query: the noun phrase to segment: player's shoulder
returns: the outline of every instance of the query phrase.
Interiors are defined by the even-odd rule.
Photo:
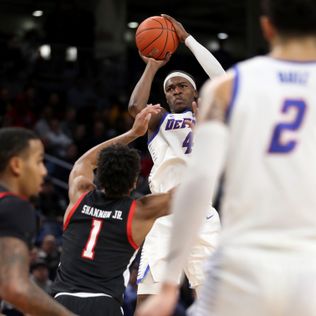
[[[249,71],[253,70],[256,71],[261,68],[266,68],[269,64],[271,68],[271,66],[274,62],[274,60],[273,59],[268,57],[269,56],[256,56],[240,62],[234,65],[229,71],[234,73],[246,70]]]
[[[19,225],[24,225],[28,226],[29,221],[35,220],[35,211],[33,207],[29,201],[20,197],[13,195],[8,195],[0,199],[0,220],[4,223],[10,223],[16,225],[21,224]]]
[[[26,198],[18,196],[9,192],[2,192],[3,194],[0,193],[0,212],[21,212],[29,210],[32,210],[33,208],[30,202]]]
[[[253,58],[240,62],[231,67],[226,73],[221,76],[217,77],[213,79],[208,79],[203,86],[201,92],[201,99],[205,95],[211,95],[227,103],[231,98],[231,94],[234,94],[233,90],[237,87],[240,75],[240,71],[244,71],[246,69],[253,70],[258,76],[258,68],[266,67],[266,63],[270,61],[264,56],[258,56]]]
[[[31,204],[28,200],[18,196],[9,194],[0,198],[0,217],[1,237],[13,237],[21,239],[30,247],[32,243],[36,228],[36,215],[35,210]]]

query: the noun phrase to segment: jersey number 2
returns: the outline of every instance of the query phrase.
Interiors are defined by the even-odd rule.
[[[95,253],[94,251],[98,237],[102,227],[103,221],[103,220],[92,219],[92,226],[91,228],[89,237],[85,247],[82,253],[82,257],[88,259],[93,260],[94,258]]]
[[[284,154],[290,153],[297,145],[297,141],[293,139],[286,141],[282,141],[282,133],[286,131],[292,131],[292,132],[296,131],[301,127],[303,119],[305,114],[306,108],[306,104],[303,100],[299,99],[289,99],[284,101],[282,108],[282,113],[286,113],[293,108],[296,111],[293,120],[290,122],[286,122],[280,123],[276,125],[273,132],[272,139],[269,146],[269,153],[273,153]]]

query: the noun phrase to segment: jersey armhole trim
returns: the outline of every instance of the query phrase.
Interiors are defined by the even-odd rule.
[[[87,191],[82,194],[75,203],[69,212],[64,223],[63,227],[63,231],[65,231],[66,230],[73,215],[79,205],[83,199],[90,191]]]
[[[1,192],[0,195],[0,199],[1,199],[7,196],[17,196],[13,194],[14,193],[8,192]]]
[[[161,118],[159,123],[154,133],[152,134],[150,138],[148,138],[147,144],[149,145],[151,142],[156,136],[159,132],[160,128],[164,121],[166,117],[169,113],[170,112],[165,112]]]
[[[227,124],[230,122],[231,117],[233,108],[235,104],[236,99],[240,83],[240,76],[239,71],[237,66],[236,64],[233,68],[234,73],[235,75],[233,80],[232,93],[231,99],[228,105],[226,112],[225,120]]]
[[[29,201],[28,200],[26,197],[18,195],[14,193],[7,191],[5,192],[1,192],[0,195],[0,199],[5,198],[3,197],[11,196],[19,198],[25,201]]]
[[[137,244],[134,241],[132,235],[132,222],[134,215],[136,207],[136,201],[134,200],[131,205],[128,216],[127,223],[127,237],[129,242],[132,247],[136,250],[139,248]]]

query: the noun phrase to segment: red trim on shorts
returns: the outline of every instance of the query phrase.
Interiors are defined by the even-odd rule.
[[[64,222],[63,228],[64,232],[67,228],[71,219],[71,218],[76,210],[78,206],[86,195],[91,191],[89,191],[84,193],[83,193],[72,207],[66,218]]]
[[[129,213],[127,221],[127,237],[130,244],[136,251],[139,247],[134,241],[132,235],[132,222],[134,215],[136,207],[136,201],[134,200],[131,205],[129,212]]]

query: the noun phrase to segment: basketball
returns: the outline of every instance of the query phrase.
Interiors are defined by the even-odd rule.
[[[136,32],[136,45],[141,54],[145,56],[160,60],[164,59],[167,53],[173,53],[177,49],[179,42],[177,35],[172,23],[168,20],[163,17],[159,16],[154,16],[148,18],[141,23],[138,28]]]

